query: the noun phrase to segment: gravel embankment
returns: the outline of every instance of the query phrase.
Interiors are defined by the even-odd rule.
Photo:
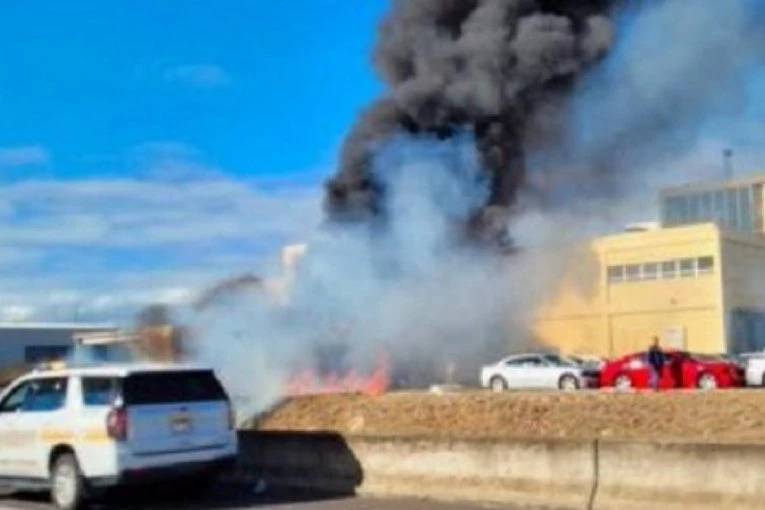
[[[445,394],[413,393],[392,393],[377,397],[357,395],[323,395],[294,398],[280,404],[249,427],[265,430],[331,431],[351,435],[414,436],[503,439],[520,438],[593,438],[712,442],[765,442],[765,390],[731,390],[718,392],[616,393],[597,392],[565,393],[515,393],[497,394],[474,392]]]

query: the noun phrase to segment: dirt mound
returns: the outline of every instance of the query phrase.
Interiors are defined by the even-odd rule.
[[[379,397],[356,395],[327,395],[300,397],[286,401],[253,423],[251,427],[263,430],[333,431],[350,435],[417,436],[502,439],[519,438],[573,438],[648,439],[711,442],[765,442],[765,391],[740,391],[647,393],[615,393],[593,392],[571,393],[517,393],[497,394],[473,392],[448,394],[392,393]]]

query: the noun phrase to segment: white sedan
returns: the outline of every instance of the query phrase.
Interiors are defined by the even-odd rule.
[[[741,366],[745,369],[745,373],[746,385],[750,387],[765,387],[765,352],[751,352],[742,354],[737,357]]]
[[[598,386],[599,375],[597,370],[587,368],[573,361],[554,354],[522,354],[507,357],[496,363],[482,367],[480,377],[482,386],[496,392],[504,391],[510,389],[558,389],[570,391],[585,388],[593,388]]]

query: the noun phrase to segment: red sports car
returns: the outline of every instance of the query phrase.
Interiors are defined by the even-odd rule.
[[[709,389],[739,387],[744,385],[744,371],[739,365],[720,356],[695,354],[683,351],[665,351],[666,360],[660,382],[661,389],[679,388],[692,388]],[[632,354],[608,362],[601,368],[600,381],[601,387],[614,387],[621,390],[650,387],[650,370],[645,352]]]

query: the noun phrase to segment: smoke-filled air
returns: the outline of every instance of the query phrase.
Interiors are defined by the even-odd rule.
[[[743,150],[752,131],[752,99],[762,99],[755,82],[764,78],[761,24],[765,5],[759,0],[572,1],[566,0],[395,0],[381,25],[373,57],[374,66],[387,89],[361,113],[345,140],[337,172],[327,180],[320,225],[310,238],[295,240],[308,246],[295,275],[274,292],[268,292],[269,275],[232,285],[204,300],[193,321],[195,356],[220,368],[233,393],[243,399],[245,413],[259,411],[280,397],[290,376],[307,367],[342,372],[355,368],[361,374],[371,371],[383,356],[390,361],[392,382],[417,385],[452,378],[474,380],[476,365],[535,341],[528,325],[539,305],[561,280],[568,245],[638,215],[654,213],[643,197],[658,185],[710,171],[710,166],[692,166],[724,125]],[[560,246],[555,250],[536,250],[545,243]]]
[[[464,225],[469,237],[503,243],[507,241],[504,228],[519,191],[524,185],[526,144],[545,143],[561,125],[556,113],[545,107],[567,98],[577,78],[605,56],[614,39],[614,26],[607,16],[610,1],[594,0],[576,2],[511,0],[415,0],[394,2],[389,15],[382,23],[374,57],[375,68],[389,88],[388,92],[361,114],[345,143],[340,171],[328,184],[327,209],[334,218],[341,218],[383,214],[387,189],[383,177],[374,173],[374,161],[379,145],[394,135],[404,133],[412,137],[432,136],[446,140],[465,128],[473,131],[481,172],[488,182],[488,195],[470,211]]]

